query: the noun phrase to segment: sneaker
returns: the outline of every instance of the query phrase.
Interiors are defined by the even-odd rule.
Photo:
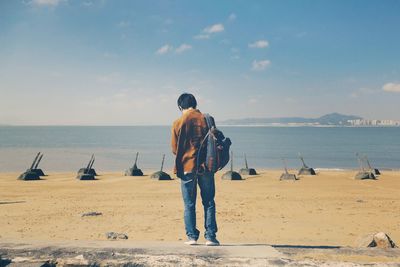
[[[189,238],[188,240],[184,242],[184,244],[189,245],[193,246],[191,245],[197,245],[197,240]]]
[[[220,245],[219,241],[215,238],[211,239],[207,239],[205,245],[208,246],[218,246]]]

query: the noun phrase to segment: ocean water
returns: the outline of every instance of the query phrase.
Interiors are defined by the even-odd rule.
[[[45,154],[40,165],[45,171],[74,171],[86,165],[92,153],[96,156],[95,168],[99,171],[123,171],[133,164],[136,152],[140,153],[138,164],[143,170],[154,170],[160,168],[162,155],[166,154],[165,169],[171,171],[173,164],[173,156],[170,151],[170,126],[122,126],[118,127],[54,126],[0,126],[0,172],[21,171],[29,167],[36,153],[40,151]],[[367,154],[371,162],[375,167],[383,169],[400,169],[400,128],[370,127],[360,128],[338,127],[221,127],[226,136],[230,137],[233,143],[232,148],[234,155],[234,168],[238,169],[244,166],[244,153],[246,153],[250,167],[261,168],[282,168],[282,158],[286,158],[289,169],[301,167],[301,163],[297,156],[300,151],[305,159],[307,164],[315,168],[335,168],[356,169],[358,165],[355,155],[356,152]]]

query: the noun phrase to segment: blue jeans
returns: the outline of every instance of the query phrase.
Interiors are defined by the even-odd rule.
[[[216,210],[214,198],[215,196],[215,189],[214,174],[210,173],[206,173],[202,175],[198,175],[197,182],[200,188],[200,192],[204,209],[204,215],[205,239],[212,239],[216,238],[217,227],[216,220]],[[190,239],[197,240],[200,232],[196,227],[196,212],[197,184],[194,188],[194,173],[187,173],[181,179],[181,188],[184,204],[184,218],[186,234]]]

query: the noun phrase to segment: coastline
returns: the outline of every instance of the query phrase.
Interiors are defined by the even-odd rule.
[[[249,125],[243,124],[231,125],[217,124],[218,127],[290,127],[288,128],[293,127],[293,128],[298,127],[305,127],[326,128],[399,128],[400,126],[385,126],[381,125],[377,126],[369,125],[361,125],[357,126],[349,125],[297,125],[277,124],[259,124]]]
[[[216,124],[219,127],[305,127],[328,128],[336,128],[334,127],[343,128],[399,128],[400,125],[341,125],[321,125],[299,124],[224,124],[217,121]],[[171,127],[171,125],[164,124],[144,125],[99,125],[71,125],[68,124],[64,125],[0,125],[0,128],[5,127],[3,128],[22,127]]]

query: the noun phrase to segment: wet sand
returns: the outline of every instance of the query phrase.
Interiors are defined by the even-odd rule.
[[[376,180],[354,180],[355,171],[320,171],[317,176],[301,176],[299,181],[279,181],[281,170],[263,170],[259,176],[245,177],[244,181],[224,181],[220,179],[221,173],[216,175],[218,237],[221,242],[281,245],[328,246],[357,246],[360,238],[370,233],[381,231],[388,233],[396,243],[400,241],[400,171],[386,171]],[[75,179],[75,173],[51,173],[40,181],[17,181],[18,173],[1,173],[0,178],[0,240],[40,240],[44,241],[106,240],[105,233],[112,231],[128,234],[130,241],[179,241],[185,239],[183,220],[183,205],[180,193],[180,181],[154,181],[147,176],[141,177],[126,177],[119,173],[100,173],[97,181],[80,181]],[[204,234],[202,207],[198,197],[198,229]],[[81,218],[81,214],[92,211],[101,212],[101,216]]]

